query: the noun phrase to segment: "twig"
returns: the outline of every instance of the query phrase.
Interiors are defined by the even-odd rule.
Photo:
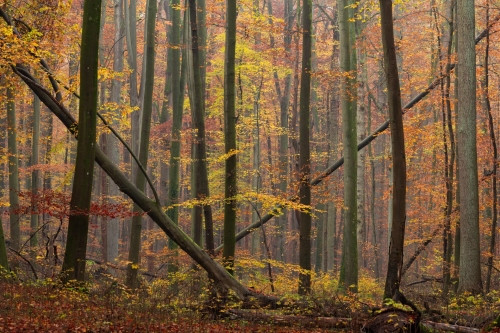
[[[34,267],[30,261],[26,258],[18,251],[10,247],[9,246],[9,250],[13,252],[26,262],[27,262],[31,269],[34,275],[35,280],[38,280],[38,276]]]

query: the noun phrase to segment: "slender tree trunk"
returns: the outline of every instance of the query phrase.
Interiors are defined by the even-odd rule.
[[[459,292],[481,293],[482,289],[480,259],[479,214],[476,133],[476,57],[474,37],[475,29],[475,9],[473,0],[459,0],[457,9],[458,27],[458,104],[457,143],[460,150],[458,159],[461,206],[460,210],[461,236]]]
[[[41,182],[40,171],[38,165],[40,163],[39,158],[40,126],[40,111],[41,105],[39,97],[34,94],[33,108],[34,112],[33,117],[32,150],[31,165],[35,167],[32,172],[31,183],[32,201],[31,205],[30,228],[31,237],[30,242],[30,247],[34,254],[35,247],[38,245],[38,238],[36,232],[39,225],[39,213],[38,198]]]
[[[147,170],[148,157],[149,153],[149,141],[153,100],[154,77],[155,55],[155,29],[157,6],[156,0],[148,0],[147,10],[148,12],[146,26],[147,26],[146,45],[146,54],[147,58],[146,63],[144,99],[139,156],[139,161],[143,167]],[[140,257],[141,241],[142,218],[141,214],[133,217],[130,235],[130,246],[128,259],[130,263],[127,268],[127,286],[135,289],[138,285],[137,277],[138,265]],[[137,188],[144,192],[146,181],[145,175],[139,170],[136,175],[136,184]],[[140,208],[136,204],[133,211],[140,212]]]
[[[169,177],[168,192],[166,205],[168,210],[167,213],[174,223],[178,225],[178,213],[179,209],[177,205],[179,203],[180,195],[179,191],[180,187],[180,176],[181,134],[183,114],[184,90],[184,80],[181,73],[181,47],[180,43],[181,29],[181,13],[179,0],[173,0],[170,5],[170,12],[172,24],[169,36],[169,45],[171,46],[168,50],[169,59],[167,63],[168,68],[167,72],[169,72],[171,77],[171,102],[173,114],[172,115],[172,132],[170,148],[170,167],[168,171]],[[169,249],[176,250],[178,246],[171,240],[169,240]],[[177,271],[177,265],[169,265],[169,272]],[[162,166],[162,171],[165,172],[166,167]],[[165,115],[162,120],[166,120]]]
[[[113,55],[113,70],[118,73],[123,72],[124,64],[124,45],[123,36],[124,32],[123,21],[123,12],[124,0],[114,0],[114,21],[115,29]],[[109,218],[107,221],[107,256],[106,261],[114,263],[118,257],[119,222],[119,218]],[[107,144],[107,152],[110,159],[113,163],[118,164],[120,157],[118,140],[113,134],[109,133],[106,138]],[[122,84],[119,79],[113,79],[111,83],[111,91],[110,100],[118,107],[121,103],[121,92]],[[118,204],[117,197],[120,195],[118,187],[114,182],[107,182],[108,186],[109,201],[113,204]],[[119,111],[118,108],[115,113]]]
[[[497,219],[498,215],[497,206],[497,179],[498,157],[498,150],[496,140],[489,93],[489,56],[490,42],[489,31],[486,37],[486,44],[484,66],[484,86],[485,102],[488,114],[490,137],[493,150],[493,167],[491,180],[492,182],[493,199],[491,233],[489,248],[489,253],[487,263],[488,264],[485,290],[487,294],[490,290],[493,261],[496,243],[497,225]],[[489,26],[489,2],[488,0],[486,11],[486,22]]]
[[[139,94],[137,88],[138,84],[137,79],[137,28],[136,29],[137,21],[137,5],[136,0],[125,0],[125,29],[127,49],[127,61],[130,69],[129,84],[130,106],[136,108],[140,106]],[[138,152],[140,139],[140,126],[139,121],[141,112],[139,108],[131,113],[131,144],[132,150],[137,156]],[[135,177],[137,168],[135,161],[131,160],[131,167],[132,177]]]
[[[370,209],[370,218],[372,226],[372,243],[374,250],[374,254],[375,260],[374,265],[375,277],[378,281],[380,278],[380,255],[379,253],[380,249],[380,245],[377,241],[377,228],[375,214],[375,198],[377,193],[376,188],[376,175],[375,164],[372,145],[369,145],[368,150],[368,157],[370,161],[371,181]],[[369,132],[371,132],[371,99],[369,96],[368,101],[367,114],[368,122],[367,127]]]
[[[309,133],[310,113],[311,81],[312,36],[312,0],[303,0],[303,11],[302,22],[303,26],[302,67],[300,87],[300,119],[299,136],[300,146],[299,165],[300,187],[300,203],[306,207],[311,206],[310,169],[311,160],[310,155]],[[299,287],[298,291],[300,295],[305,295],[311,293],[311,213],[309,209],[300,212],[299,261],[301,271],[299,275]]]
[[[281,195],[286,195],[288,183],[288,166],[289,162],[288,149],[289,140],[288,131],[289,126],[288,119],[288,110],[290,102],[290,92],[292,75],[288,72],[284,79],[284,87],[282,92],[277,70],[273,72],[276,91],[278,96],[280,107],[280,126],[281,128],[278,141],[279,147],[279,187]],[[291,44],[292,38],[291,31],[293,27],[293,4],[291,0],[284,0],[284,19],[285,23],[284,34],[284,50],[289,57],[290,55]],[[285,243],[286,241],[285,236],[287,220],[287,212],[282,210],[282,214],[278,218],[277,224],[278,228],[277,233],[277,243],[276,260],[284,261]],[[272,1],[267,1],[269,18],[269,24],[273,23],[272,18],[273,12],[272,5]],[[273,49],[275,45],[273,34],[270,34],[270,45]]]
[[[354,84],[354,80],[346,75],[352,75],[351,53],[354,51],[351,49],[349,13],[348,4],[347,0],[339,1],[340,57],[340,67],[342,72],[345,76],[341,80],[341,100],[344,155],[345,162],[344,173],[344,213],[345,219],[342,258],[339,287],[347,291],[357,292],[358,284],[357,221],[357,204],[356,199],[357,189],[357,150],[356,109],[356,104],[353,100]]]
[[[199,42],[197,18],[197,11],[192,9],[196,8],[196,0],[189,0],[190,13],[192,56],[192,66],[194,82],[194,91],[191,93],[194,97],[194,115],[193,120],[195,132],[195,148],[196,156],[195,160],[196,166],[195,168],[197,199],[203,201],[209,197],[208,176],[206,155],[206,144],[204,111],[203,88],[202,77],[200,71],[200,61]],[[210,254],[214,253],[213,219],[211,206],[204,201],[201,204],[203,210],[205,221],[205,236],[207,249]]]
[[[398,291],[401,278],[401,270],[403,262],[404,238],[406,214],[406,164],[404,140],[404,132],[402,118],[401,95],[400,89],[396,53],[394,39],[394,34],[392,4],[392,0],[380,0],[382,33],[382,39],[384,51],[384,61],[387,86],[391,136],[391,143],[393,158],[394,181],[393,186],[393,225],[391,233],[389,250],[388,267],[384,293],[384,298],[391,298],[397,289]]]
[[[233,272],[235,248],[236,221],[237,169],[236,142],[236,125],[235,102],[235,63],[236,41],[236,24],[237,8],[236,1],[226,0],[226,53],[224,77],[224,108],[225,154],[227,155],[225,163],[225,192],[224,215],[224,246],[223,257],[224,265],[232,275]]]
[[[20,226],[19,203],[19,183],[18,160],[17,137],[17,132],[16,109],[14,92],[12,87],[7,87],[7,122],[8,142],[9,186],[9,201],[10,205],[9,209],[10,219],[10,229],[11,247],[18,252],[20,248]],[[15,256],[11,263],[11,267],[14,268],[18,267],[18,260]]]
[[[96,143],[96,119],[98,95],[98,85],[97,81],[99,38],[101,7],[101,0],[85,0],[84,7],[82,30],[82,38],[80,64],[80,98],[79,112],[77,153],[72,195],[70,206],[71,210],[69,219],[67,243],[62,270],[65,275],[63,279],[70,280],[75,279],[82,282],[85,278],[85,269],[90,206],[92,189]]]

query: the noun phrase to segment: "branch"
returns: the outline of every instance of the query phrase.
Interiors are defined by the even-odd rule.
[[[429,328],[439,330],[450,332],[463,333],[479,333],[480,329],[463,326],[449,324],[432,322],[430,321],[421,321],[421,324]]]
[[[31,269],[34,275],[35,280],[38,280],[38,276],[34,267],[30,261],[26,258],[18,251],[10,247],[9,246],[9,250],[13,252],[26,262],[27,262]]]
[[[427,246],[432,240],[440,231],[443,227],[443,225],[439,225],[432,233],[431,236],[422,243],[417,249],[413,255],[403,266],[401,274],[401,278],[405,274],[410,267],[420,254],[420,253],[424,251]]]

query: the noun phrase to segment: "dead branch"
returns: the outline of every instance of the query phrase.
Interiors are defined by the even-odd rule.
[[[421,324],[428,328],[444,331],[450,332],[463,333],[477,333],[481,330],[474,328],[463,326],[449,324],[433,322],[429,321],[422,321]]]
[[[324,317],[312,317],[288,315],[267,314],[260,312],[231,309],[227,311],[232,315],[238,318],[242,318],[249,321],[254,321],[271,323],[277,325],[284,325],[288,326],[293,325],[299,325],[303,327],[326,328],[346,328],[350,326],[352,319],[348,318]]]

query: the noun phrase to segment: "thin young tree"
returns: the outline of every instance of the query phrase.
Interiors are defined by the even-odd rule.
[[[78,126],[78,131],[76,135],[78,139],[76,160],[72,195],[70,205],[70,212],[68,228],[67,244],[62,269],[64,281],[75,279],[82,282],[85,277],[87,238],[89,223],[89,213],[91,200],[96,142],[96,125],[98,94],[98,85],[97,78],[100,22],[101,10],[101,0],[85,0],[83,14],[80,65],[80,96]]]
[[[490,46],[490,33],[487,31],[485,52],[484,59],[484,87],[485,103],[488,114],[488,119],[490,136],[493,152],[492,175],[491,179],[492,185],[492,195],[493,201],[492,214],[491,235],[489,247],[489,253],[487,263],[488,263],[485,290],[487,294],[490,291],[494,254],[496,244],[497,224],[498,213],[497,202],[497,171],[498,151],[496,138],[494,128],[494,124],[490,99],[489,94],[489,68]],[[486,11],[486,23],[489,23],[490,4],[488,0]]]
[[[38,212],[39,209],[36,197],[40,187],[40,171],[36,166],[32,172],[31,183],[32,201],[31,208],[32,210],[30,218],[30,246],[33,255],[35,254],[34,249],[38,244],[38,238],[36,232],[38,228],[40,216]],[[33,107],[33,118],[32,147],[31,166],[35,166],[39,164],[39,153],[40,131],[40,115],[41,103],[39,97],[34,94]]]
[[[17,142],[17,128],[15,96],[13,87],[9,86],[7,88],[7,119],[8,153],[9,188],[9,208],[10,228],[11,248],[17,251],[20,249],[20,237],[21,233],[20,228],[19,201],[19,162]],[[17,267],[18,263],[17,258],[12,257],[11,267]]]

